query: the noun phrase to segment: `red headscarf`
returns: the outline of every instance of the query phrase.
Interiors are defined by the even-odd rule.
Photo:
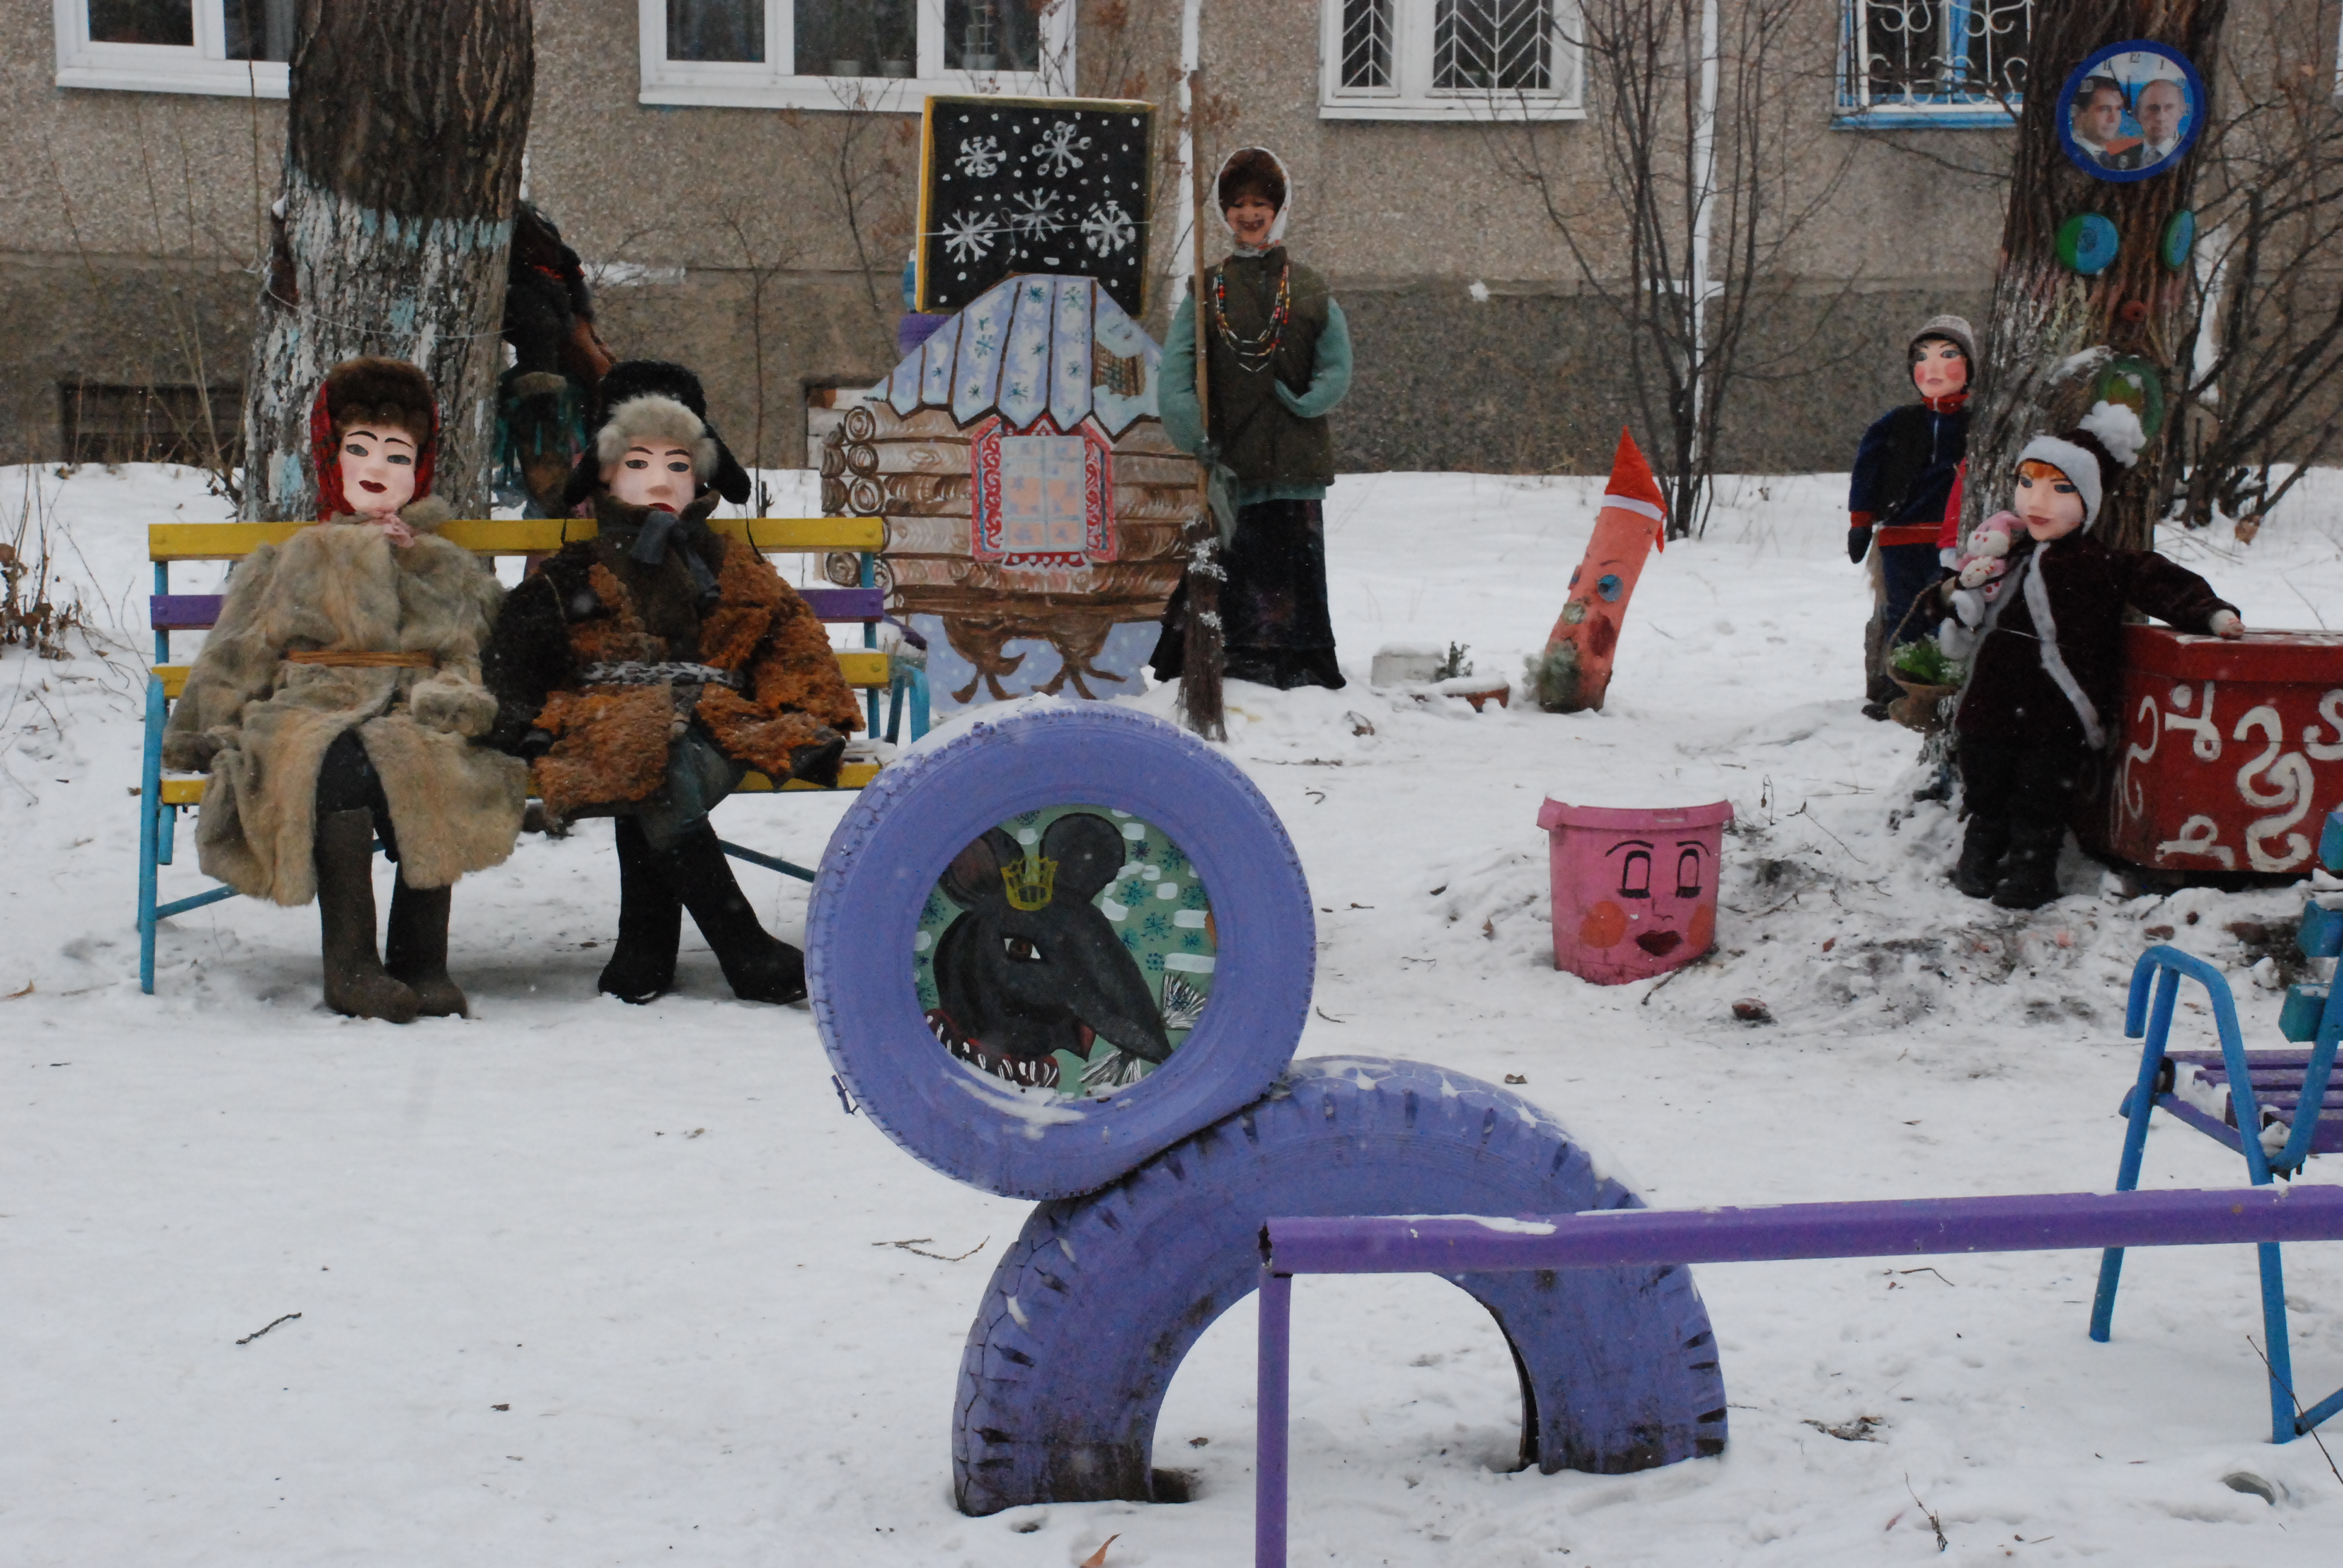
[[[310,421],[312,460],[317,481],[319,522],[354,512],[343,490],[338,437],[328,404],[328,387],[321,386],[313,402]],[[439,414],[435,401],[431,416],[431,430],[417,454],[415,491],[411,500],[420,500],[431,493],[440,427]]]

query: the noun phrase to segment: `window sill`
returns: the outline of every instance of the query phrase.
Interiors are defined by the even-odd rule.
[[[284,100],[289,95],[288,66],[277,62],[196,61],[154,65],[60,64],[55,70],[55,85],[64,89],[128,91]]]
[[[1834,112],[1833,129],[1851,131],[1930,129],[1966,130],[2014,128],[2017,115],[1995,105],[1979,106],[1914,106],[1859,109],[1843,107]]]
[[[928,77],[853,77],[800,76],[756,82],[698,80],[645,75],[639,93],[639,104],[653,106],[702,106],[919,114],[928,95],[997,95],[1012,97],[1053,97],[1072,95],[1048,91],[1040,73],[957,73]]]
[[[1495,103],[1486,98],[1447,101],[1417,101],[1355,99],[1321,99],[1317,116],[1322,120],[1368,120],[1444,123],[1504,123],[1584,120],[1587,114],[1583,105],[1554,100],[1513,100]]]

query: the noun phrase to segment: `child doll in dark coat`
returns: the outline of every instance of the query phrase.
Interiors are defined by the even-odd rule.
[[[2122,616],[2127,605],[2183,629],[2234,638],[2243,633],[2240,617],[2204,579],[2155,553],[2111,548],[2092,535],[2106,487],[2118,480],[2145,441],[2132,410],[2101,401],[2074,431],[2033,438],[2021,453],[2012,509],[2017,525],[2004,586],[1985,612],[1955,722],[1969,824],[1954,879],[1963,892],[2010,909],[2032,910],[2056,898],[2056,865],[2087,755],[2105,748],[2119,671]]]
[[[1907,344],[1907,370],[1921,401],[1893,408],[1868,427],[1857,448],[1850,480],[1848,550],[1855,564],[1872,563],[1874,611],[1865,637],[1865,715],[1882,720],[1900,691],[1887,670],[1893,649],[1926,636],[1924,618],[1911,615],[1912,607],[1939,577],[1937,539],[1956,469],[1965,457],[1974,347],[1969,322],[1956,315],[1939,315],[1924,323]]]

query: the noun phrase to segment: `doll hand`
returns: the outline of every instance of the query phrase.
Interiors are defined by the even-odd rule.
[[[1847,537],[1847,551],[1851,562],[1859,565],[1864,561],[1872,543],[1872,531],[1868,523],[1849,526]]]
[[[477,683],[443,674],[417,683],[407,693],[409,711],[416,723],[431,729],[477,739],[488,733],[498,713],[496,699]]]
[[[2245,629],[2241,618],[2233,611],[2224,609],[2214,612],[2209,618],[2209,628],[2216,636],[2232,639],[2243,637]]]

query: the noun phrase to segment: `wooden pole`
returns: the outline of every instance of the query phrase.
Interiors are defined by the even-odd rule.
[[[1219,533],[1210,499],[1212,463],[1209,456],[1199,456],[1196,512],[1185,528],[1186,568],[1184,576],[1187,617],[1184,629],[1181,705],[1183,719],[1192,730],[1211,741],[1226,739],[1223,692],[1224,638],[1220,614],[1220,586],[1226,575],[1219,558]],[[1203,226],[1209,208],[1200,139],[1194,134],[1194,118],[1201,107],[1201,66],[1190,75],[1192,266],[1192,311],[1194,326],[1195,385],[1200,417],[1209,447],[1211,417]]]

